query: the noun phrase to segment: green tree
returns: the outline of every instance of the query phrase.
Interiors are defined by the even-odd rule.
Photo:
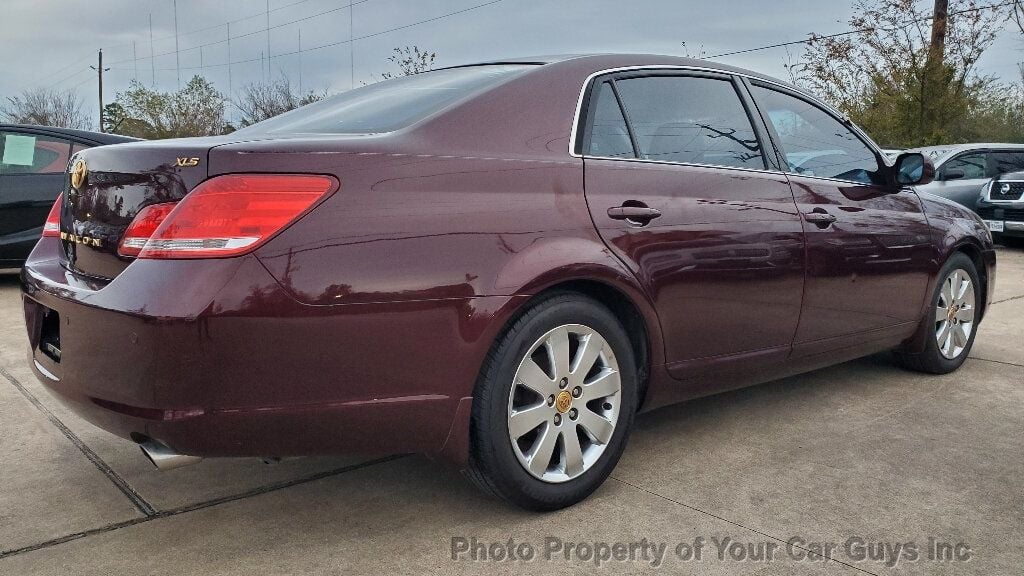
[[[105,127],[116,133],[150,139],[216,135],[225,132],[225,97],[204,78],[196,75],[186,85],[176,92],[160,92],[149,88],[134,80],[128,89],[117,94],[115,103],[105,107]]]
[[[811,36],[806,51],[796,64],[788,66],[793,81],[822,96],[870,133],[877,141],[890,146],[916,146],[993,138],[998,105],[1013,101],[1019,94],[992,77],[979,74],[976,67],[982,55],[993,43],[1009,15],[1008,8],[970,0],[951,0],[942,44],[933,46],[930,23],[932,2],[919,0],[856,0],[853,4],[854,16],[847,21],[855,33],[839,37]],[[1003,131],[1003,139],[1019,139]]]

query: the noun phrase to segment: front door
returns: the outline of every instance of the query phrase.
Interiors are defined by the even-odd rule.
[[[645,72],[600,79],[589,100],[589,120],[583,134],[586,196],[596,227],[611,250],[633,271],[651,295],[661,320],[669,371],[676,376],[698,374],[701,366],[758,365],[787,358],[797,325],[802,298],[804,245],[801,224],[787,179],[779,170],[768,170],[762,145],[733,79],[724,75]]]
[[[766,84],[752,82],[752,93],[759,109],[773,130],[773,136],[788,166],[796,204],[803,219],[807,245],[807,277],[801,318],[794,345],[794,355],[812,354],[913,333],[921,318],[933,257],[929,229],[918,196],[910,189],[899,190],[887,183],[886,169],[875,150],[847,125],[804,97]]]

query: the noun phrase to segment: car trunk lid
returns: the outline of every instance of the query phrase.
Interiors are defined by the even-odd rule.
[[[186,140],[170,140],[155,142],[140,142],[93,148],[81,152],[72,159],[70,172],[65,182],[60,228],[66,267],[75,272],[101,279],[113,279],[133,261],[118,254],[118,246],[126,230],[139,211],[150,205],[178,201],[208,176],[207,160],[210,148],[226,141],[216,138],[191,138]]]

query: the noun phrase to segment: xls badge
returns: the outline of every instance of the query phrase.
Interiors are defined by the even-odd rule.
[[[198,166],[200,159],[197,157],[176,157],[175,167],[193,167]]]

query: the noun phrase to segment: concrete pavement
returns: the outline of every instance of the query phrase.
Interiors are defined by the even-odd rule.
[[[589,500],[569,510],[541,515],[522,512],[483,497],[455,473],[416,456],[387,459],[334,458],[296,459],[269,466],[254,460],[208,460],[195,466],[164,472],[155,471],[132,444],[87,425],[50,398],[26,367],[24,330],[15,278],[0,278],[0,574],[248,574],[317,573],[452,574],[646,572],[717,574],[1006,574],[1018,572],[1024,558],[1018,539],[1024,531],[1024,348],[1024,251],[1001,249],[996,301],[979,333],[971,358],[958,373],[934,378],[899,370],[883,355],[642,415],[615,475]],[[628,557],[597,563],[592,552],[620,542]],[[463,553],[452,559],[453,538],[485,550],[486,560]],[[935,561],[928,557],[947,543],[960,560]],[[534,551],[532,560],[506,558],[510,538],[517,552]],[[772,561],[751,559],[775,545]]]

